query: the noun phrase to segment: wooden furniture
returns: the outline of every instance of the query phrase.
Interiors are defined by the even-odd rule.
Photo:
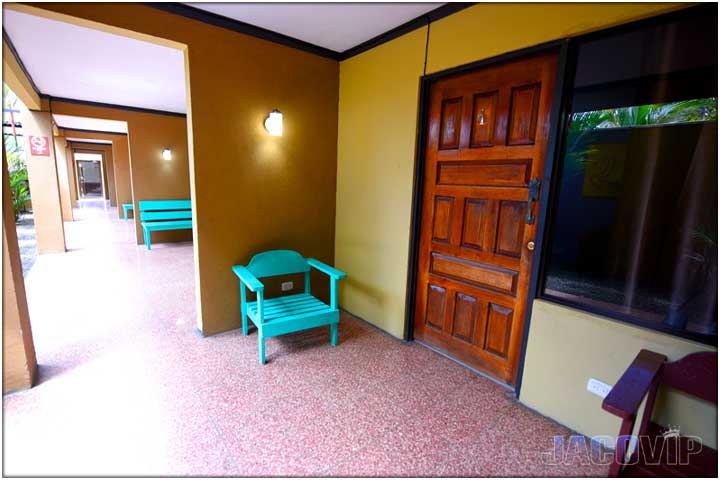
[[[717,405],[717,352],[704,352],[691,354],[675,362],[666,362],[666,356],[647,350],[642,350],[603,401],[602,408],[607,411],[622,418],[622,422],[613,462],[609,471],[609,476],[644,477],[717,477],[717,451],[705,446],[699,445],[697,441],[668,430],[669,426],[661,426],[651,421],[659,386],[663,385]],[[647,400],[639,429],[637,446],[626,462],[628,445],[627,436],[632,434],[639,406],[647,393]]]
[[[537,221],[538,203],[550,122],[550,114],[557,68],[557,53],[551,53],[495,65],[435,81],[430,88],[425,162],[420,231],[413,335],[415,339],[431,345],[509,385],[516,384],[522,340]]]
[[[305,259],[297,252],[289,250],[274,250],[255,254],[247,266],[236,265],[231,269],[240,279],[240,297],[243,335],[248,335],[248,316],[258,329],[259,355],[260,363],[265,364],[265,338],[271,337],[322,326],[329,325],[332,346],[337,345],[339,316],[337,282],[346,277],[345,273],[312,258]],[[264,299],[264,286],[259,278],[293,274],[304,273],[304,293],[278,297],[270,299]],[[310,271],[312,267],[330,276],[330,306],[312,295],[310,285]],[[256,293],[257,301],[247,301],[246,288]]]
[[[122,204],[123,213],[124,217],[124,220],[128,221],[128,211],[134,211],[134,205],[132,204]]]
[[[151,232],[158,231],[188,229],[192,229],[192,213],[190,200],[144,200],[139,202],[140,217],[143,230],[144,241],[149,251],[151,248]]]

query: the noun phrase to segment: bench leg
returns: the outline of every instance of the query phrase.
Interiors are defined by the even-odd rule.
[[[127,209],[123,208],[124,220],[127,221],[128,219],[127,213]]]
[[[259,333],[258,337],[259,347],[259,357],[260,363],[264,365],[266,363],[265,352],[265,340],[263,336]]]
[[[330,326],[331,345],[336,347],[338,340],[338,323],[332,323]]]
[[[146,230],[144,230],[145,243],[148,250],[151,250],[151,243],[150,232]]]

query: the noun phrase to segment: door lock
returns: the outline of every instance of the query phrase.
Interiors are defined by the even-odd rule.
[[[529,241],[527,244],[527,246],[528,250],[533,251],[535,247],[535,245],[534,241]]]

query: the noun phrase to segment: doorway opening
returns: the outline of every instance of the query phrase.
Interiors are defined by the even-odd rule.
[[[93,153],[75,152],[74,157],[76,169],[76,182],[80,198],[85,199],[98,199],[105,198],[106,192],[106,181],[103,157],[102,153]]]

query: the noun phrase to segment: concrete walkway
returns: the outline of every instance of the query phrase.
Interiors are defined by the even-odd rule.
[[[115,211],[102,204],[77,210],[77,221],[67,225],[68,253],[40,256],[27,278],[28,299],[39,364],[39,383],[33,389],[4,397],[4,474],[9,475],[61,475],[408,476],[551,476],[606,475],[607,467],[586,465],[576,456],[569,465],[548,465],[541,456],[553,450],[553,436],[573,433],[518,404],[510,391],[418,345],[401,342],[359,320],[343,315],[338,347],[330,347],[327,327],[267,341],[268,365],[258,364],[256,334],[245,337],[238,331],[202,339],[196,328],[193,253],[192,244],[157,244],[151,252],[134,243],[134,223],[117,220]]]
[[[21,213],[16,223],[16,228],[21,259],[23,275],[26,276],[34,264],[37,257],[37,242],[33,215],[32,212]]]

